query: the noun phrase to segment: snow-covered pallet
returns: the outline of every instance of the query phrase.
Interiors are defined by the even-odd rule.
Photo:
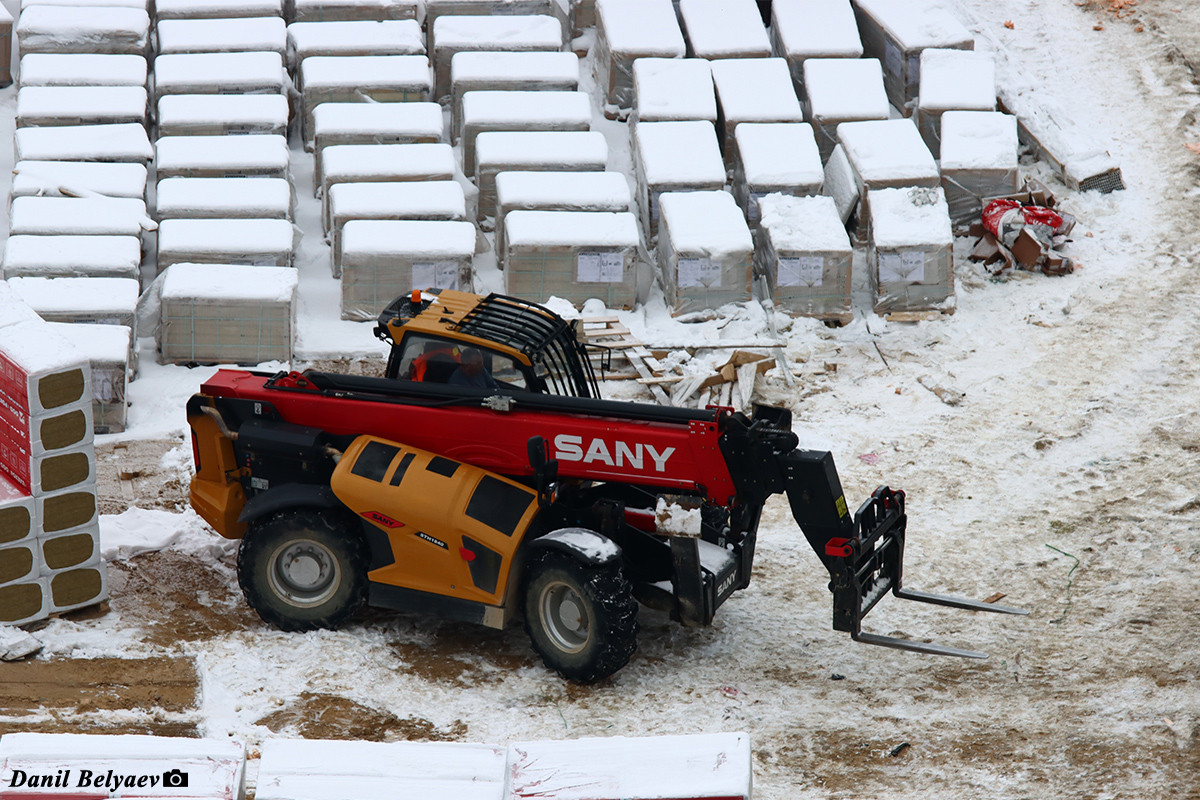
[[[288,130],[289,112],[288,99],[282,95],[176,94],[161,97],[158,102],[157,128],[159,136],[252,134],[272,134],[286,136]]]
[[[23,55],[34,53],[77,53],[146,55],[148,51],[150,20],[145,9],[122,7],[74,7],[43,5],[32,5],[23,10],[15,30],[19,51]]]
[[[867,257],[868,274],[876,313],[883,315],[929,312],[953,313],[954,304],[953,238],[948,209],[941,187],[933,189],[923,188],[872,189],[868,193],[871,218],[871,235]]]
[[[349,21],[358,20],[375,20],[379,21],[413,19],[418,18],[418,0],[291,0],[291,22]]]
[[[140,294],[139,281],[127,278],[103,277],[65,277],[57,278],[35,277],[15,277],[7,280],[11,287],[46,321],[65,323],[92,323],[135,327],[137,302]]]
[[[333,277],[341,276],[341,238],[343,226],[351,220],[402,220],[461,221],[466,219],[465,196],[461,185],[454,181],[411,181],[382,183],[372,182],[334,184],[330,187],[331,241],[331,264]]]
[[[660,220],[659,197],[665,192],[710,191],[720,190],[725,186],[726,173],[714,127],[706,121],[640,123],[634,128],[635,166],[638,200],[643,230],[648,238],[657,234]]]
[[[758,223],[759,215],[758,199],[768,194],[777,193],[799,196],[815,195],[821,192],[824,176],[818,148],[810,125],[806,123],[756,123],[748,122],[738,126],[735,133],[736,153],[732,192],[752,226]]]
[[[603,134],[595,131],[489,131],[479,135],[476,140],[476,162],[475,178],[478,194],[477,219],[482,220],[496,211],[496,175],[508,171],[551,171],[555,172],[604,171],[608,158],[608,146]]]
[[[634,101],[633,69],[637,59],[649,57],[679,59],[685,55],[686,46],[671,0],[596,0],[596,37],[593,53],[594,70],[596,83],[606,103],[619,109],[630,109]]]
[[[67,161],[147,163],[155,156],[145,126],[135,123],[87,126],[61,126],[18,129],[14,135],[15,161]]]
[[[200,264],[175,264],[168,269],[162,284],[160,322],[157,338],[161,359],[167,363],[225,363],[256,364],[273,360],[291,360],[294,329],[297,276],[295,269],[283,267],[258,267]]]
[[[141,236],[144,226],[150,222],[146,214],[146,205],[142,200],[127,198],[90,198],[25,196],[14,199],[12,204],[10,230],[13,235],[84,235]]]
[[[285,137],[278,135],[252,135],[248,136],[184,136],[162,137],[154,143],[157,154],[155,162],[156,172],[159,179],[179,177],[205,178],[246,177],[288,178],[290,156]]]
[[[921,72],[916,111],[917,124],[924,140],[935,158],[940,158],[941,122],[943,114],[948,111],[996,111],[995,63],[991,55],[959,50],[928,49],[921,52]]]
[[[462,127],[460,133],[464,174],[473,175],[475,171],[475,140],[480,133],[488,131],[586,131],[590,129],[591,111],[589,97],[585,92],[571,91],[472,91],[464,95],[462,101]]]
[[[137,236],[13,235],[6,240],[3,261],[3,278],[32,277],[56,278],[63,277],[103,277],[136,279],[140,277],[141,244]]]
[[[316,56],[304,59],[300,67],[302,100],[301,134],[306,150],[313,150],[315,136],[313,114],[315,107],[324,103],[378,102],[383,103],[406,102],[426,102],[430,100],[430,75],[428,58],[418,55],[398,55],[394,56]]]
[[[240,18],[235,24],[226,19],[170,19],[161,21],[156,25],[157,54],[251,52],[273,51],[283,55],[287,50],[287,32],[285,22],[277,17]]]
[[[805,93],[804,100],[805,116],[813,126],[822,162],[827,162],[838,143],[837,130],[840,123],[873,120],[887,120],[889,116],[889,104],[884,86],[882,69],[878,59],[831,59],[813,58],[805,61],[803,67]]]
[[[338,145],[439,143],[444,141],[444,121],[441,107],[435,103],[420,102],[386,103],[347,102],[343,103],[321,103],[313,109],[314,151],[314,197],[320,193],[323,177],[323,151],[326,147]]]
[[[940,173],[936,163],[911,119],[888,120],[841,123],[837,129],[838,137],[854,177],[854,181],[860,198],[859,226],[856,236],[863,241],[869,236],[870,212],[867,192],[872,189],[906,187],[936,187],[940,185]]]
[[[9,201],[21,196],[64,195],[71,194],[86,195],[90,192],[115,198],[127,198],[145,200],[148,170],[145,165],[138,163],[117,163],[62,161],[20,161],[15,165]]]
[[[431,53],[435,22],[438,18],[444,16],[548,16],[557,19],[562,27],[562,35],[564,42],[569,32],[566,6],[559,0],[424,0],[426,30],[429,37]]]
[[[732,58],[718,60],[711,65],[719,110],[722,148],[727,166],[732,167],[735,159],[735,131],[740,124],[750,122],[802,122],[803,114],[792,84],[786,61],[778,58]]]
[[[140,86],[90,87],[68,86],[34,86],[21,88],[17,94],[16,127],[70,125],[96,125],[130,123],[147,124],[148,110],[146,89]]]
[[[297,231],[290,221],[282,219],[168,219],[161,223],[158,230],[158,268],[160,272],[173,264],[182,263],[250,266],[259,267],[291,267]]]
[[[564,42],[563,23],[557,18],[543,15],[484,16],[443,14],[427,20],[427,27],[431,34],[434,75],[432,99],[439,100],[451,92],[451,60],[456,53],[463,52],[497,51],[516,52],[561,50]],[[544,0],[533,0],[548,5]]]
[[[978,219],[985,199],[1016,193],[1019,187],[1017,121],[1015,117],[998,112],[947,111],[941,119],[941,179],[952,222],[964,223]]]
[[[340,183],[371,182],[444,181],[453,180],[457,168],[451,146],[444,143],[421,143],[417,144],[337,145],[325,148],[323,156],[321,197],[323,205],[322,212],[324,231],[328,232],[332,223],[329,204],[330,186]]]
[[[289,81],[279,52],[263,52],[203,53],[185,53],[161,55],[154,59],[154,102],[167,95],[176,94],[284,94]]]
[[[495,179],[496,206],[495,217],[495,248],[498,258],[503,256],[505,248],[504,218],[508,212],[519,210],[615,212],[632,211],[632,197],[625,175],[613,172],[513,172],[500,172]]]
[[[944,9],[900,0],[854,0],[855,12],[865,57],[879,59],[883,67],[885,87],[890,103],[906,116],[911,115],[920,85],[921,52],[929,48],[974,50],[974,39],[969,30]]]
[[[456,144],[462,124],[462,98],[469,91],[576,91],[579,85],[580,65],[578,56],[572,53],[535,51],[531,52],[459,52],[451,58],[451,141]]]
[[[737,58],[765,58],[771,55],[771,44],[754,0],[682,0],[678,3],[680,23],[688,46],[687,56],[713,60]]]
[[[169,178],[158,182],[156,193],[156,218],[161,219],[292,219],[292,191],[289,181],[278,178],[261,178],[250,180],[235,178]]]
[[[168,19],[238,19],[258,17],[283,17],[283,0],[155,0],[154,7],[156,20],[160,21]]]
[[[145,56],[125,54],[81,54],[35,53],[22,56],[19,65],[19,78],[21,87],[44,86],[147,86],[148,65]]]
[[[751,300],[753,280],[753,242],[743,214],[730,193],[722,191],[697,191],[681,193],[666,193],[661,196],[661,227],[657,249],[666,302],[673,316],[705,309],[715,309],[727,303]]]
[[[850,0],[779,0],[772,4],[770,32],[773,55],[787,59],[795,85],[802,100],[805,95],[803,65],[809,58],[838,58],[857,59],[862,57],[863,49]]]
[[[119,433],[125,430],[127,418],[126,386],[136,368],[133,346],[134,340],[131,329],[125,326],[90,324],[50,323],[51,328],[73,344],[89,361],[91,372],[93,430],[97,434]]]
[[[0,86],[9,86],[13,81],[11,70],[13,29],[13,16],[7,9],[0,8]]]
[[[770,194],[757,201],[762,213],[755,249],[756,268],[760,274],[766,276],[771,295],[776,305],[790,313],[847,323],[851,318],[851,291],[853,248],[831,197],[794,197],[782,194]]]
[[[420,24],[414,19],[381,21],[363,20],[320,22],[295,22],[287,26],[287,52],[289,68],[294,74],[304,59],[319,56],[355,56],[426,55],[426,49]]]
[[[345,224],[342,234],[341,317],[352,320],[374,320],[395,299],[416,289],[443,288],[469,291],[472,285],[471,269],[476,239],[475,227],[470,222],[401,220],[352,220]]]
[[[656,58],[640,58],[633,63],[633,107],[630,123],[634,126],[642,122],[705,120],[717,125],[717,104],[710,62],[704,59]]]
[[[559,297],[579,306],[591,298],[600,298],[608,308],[632,308],[637,299],[638,253],[640,241],[636,217],[628,212],[530,211],[518,210],[507,214],[503,269],[505,293],[540,302]]]

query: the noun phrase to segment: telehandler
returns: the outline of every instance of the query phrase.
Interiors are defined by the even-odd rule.
[[[570,680],[593,683],[623,668],[636,648],[638,602],[664,611],[686,626],[705,626],[731,594],[750,585],[760,513],[771,494],[786,493],[795,519],[831,577],[833,627],[857,641],[924,653],[984,658],[983,653],[863,632],[860,622],[884,595],[979,611],[1026,613],[998,605],[913,591],[901,584],[906,520],[904,492],[881,487],[851,515],[830,453],[799,449],[789,410],[756,406],[750,416],[720,406],[697,410],[600,399],[588,348],[578,342],[575,327],[541,305],[506,296],[432,290],[398,298],[380,315],[375,333],[391,347],[384,378],[311,371],[270,373],[221,369],[187,403],[196,471],[189,490],[192,505],[223,537],[240,538],[237,575],[247,601],[266,622],[290,632],[338,626],[363,605],[428,613],[500,628],[520,616],[543,663]]]

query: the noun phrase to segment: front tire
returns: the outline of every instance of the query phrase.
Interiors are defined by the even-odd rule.
[[[637,647],[637,604],[630,585],[621,573],[619,563],[592,567],[563,553],[548,551],[535,556],[528,569],[524,599],[525,625],[535,650],[542,656],[544,664],[569,680],[585,683],[596,682],[615,673],[627,663]]]
[[[279,512],[253,522],[238,551],[238,579],[246,600],[264,621],[284,631],[306,631],[336,627],[350,617],[366,601],[368,553],[364,542],[351,525],[334,512],[305,509],[293,509]]]

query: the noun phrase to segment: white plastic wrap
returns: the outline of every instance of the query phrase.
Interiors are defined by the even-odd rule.
[[[273,51],[281,54],[285,53],[287,41],[286,25],[282,19],[274,17],[231,19],[173,19],[160,21],[156,27],[157,54],[239,52],[256,52]]]
[[[479,190],[477,215],[480,220],[494,213],[496,205],[495,184],[496,175],[508,171],[603,171],[607,165],[608,155],[607,143],[602,133],[595,131],[489,131],[481,134],[476,141],[477,164],[475,178]]]
[[[674,316],[704,309],[715,309],[727,303],[743,302],[751,299],[753,280],[753,242],[743,214],[730,194],[722,191],[695,191],[683,193],[665,193],[660,198],[662,214],[657,249],[666,303]]]
[[[63,54],[36,53],[22,56],[19,67],[21,86],[147,86],[148,65],[146,58],[140,55],[120,54]]]
[[[1018,125],[1015,117],[997,112],[961,111],[947,111],[942,115],[941,134],[941,180],[952,221],[962,223],[977,219],[987,198],[1016,193],[1019,187],[1018,142]]]
[[[588,131],[591,123],[591,107],[588,96],[584,91],[474,91],[464,95],[462,103],[462,124],[461,135],[463,170],[465,174],[473,175],[475,170],[475,139],[483,131]]]
[[[874,299],[874,310],[880,314],[896,312],[952,309],[954,294],[953,241],[948,208],[941,188],[893,188],[870,190],[868,207],[871,218],[871,236],[868,252],[869,280]]]
[[[633,66],[636,59],[649,57],[682,58],[686,52],[686,45],[671,0],[596,0],[596,37],[593,53],[595,80],[607,103],[622,108],[631,108],[633,103]]]
[[[780,194],[770,194],[758,201],[762,211],[755,251],[756,266],[760,274],[766,275],[776,305],[793,314],[846,321],[850,315],[853,250],[833,199],[828,197],[796,197]]]
[[[461,128],[461,101],[466,92],[483,90],[502,91],[574,91],[578,89],[580,76],[580,58],[573,53],[562,52],[533,51],[529,52],[458,52],[451,58],[451,134],[453,143],[457,143],[458,132]]]
[[[643,230],[648,238],[656,234],[659,223],[659,196],[665,192],[702,191],[719,190],[725,186],[726,170],[720,153],[715,127],[706,121],[643,122],[635,126],[633,136],[636,154],[635,169],[638,202]]]
[[[820,194],[824,178],[819,151],[811,127],[808,123],[760,123],[748,122],[739,125],[735,133],[736,157],[732,191],[751,224],[756,224],[759,216],[758,199],[773,192],[799,196]]]
[[[428,58],[418,55],[394,55],[390,56],[314,56],[303,60],[300,70],[303,98],[303,114],[301,118],[301,135],[306,149],[312,150],[314,133],[313,109],[323,103],[378,102],[425,102],[430,100],[430,74]]]

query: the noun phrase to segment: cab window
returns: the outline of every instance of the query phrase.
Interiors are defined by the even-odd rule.
[[[401,345],[403,349],[395,363],[396,367],[394,378],[437,383],[447,383],[461,363],[463,346],[455,341],[422,334],[410,334],[405,336]],[[528,390],[527,377],[520,364],[508,356],[480,347],[480,351],[483,356],[484,367],[502,387],[515,390]]]

